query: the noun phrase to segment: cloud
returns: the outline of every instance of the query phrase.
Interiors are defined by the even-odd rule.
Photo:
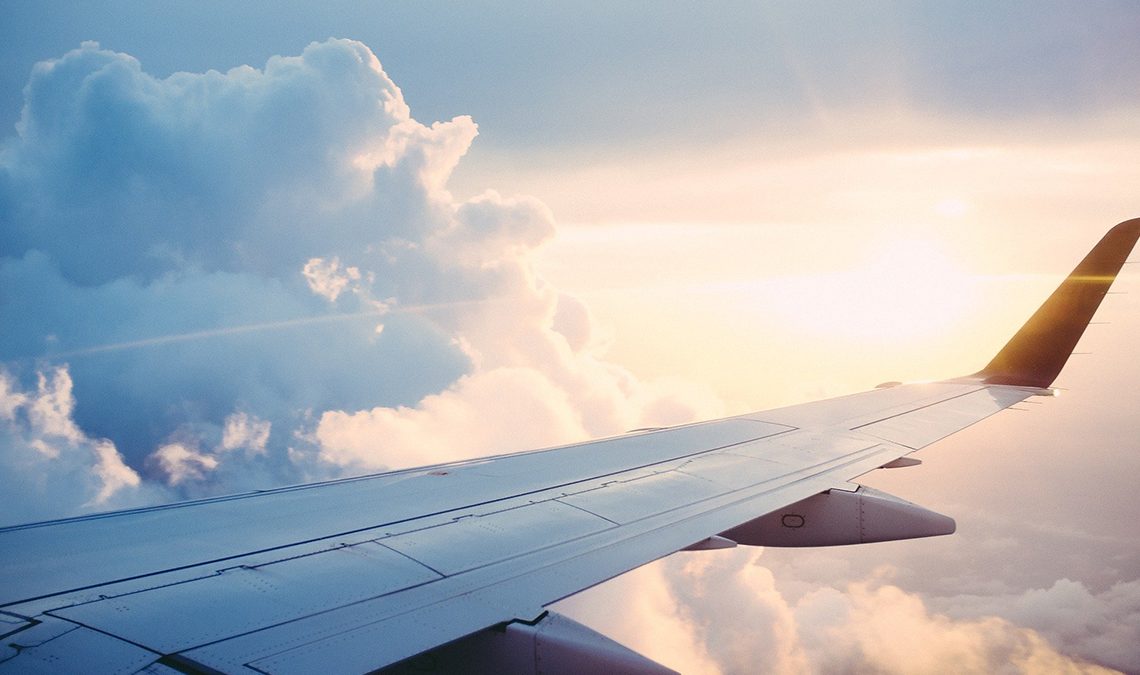
[[[699,627],[699,637],[724,673],[765,672],[806,672],[809,668],[809,656],[800,641],[800,628],[793,610],[776,589],[772,573],[755,563],[761,552],[754,551],[743,564],[734,565],[725,557],[701,559],[695,556],[687,556],[673,563],[667,578],[671,590],[692,622]],[[725,621],[717,614],[727,610],[733,619]]]
[[[237,412],[226,418],[222,438],[221,449],[225,451],[243,449],[252,454],[265,454],[271,428],[271,422],[259,419],[244,412]]]
[[[215,457],[199,452],[177,443],[172,443],[158,448],[149,458],[158,471],[163,474],[167,483],[173,487],[188,481],[201,481],[218,466],[218,461]]]
[[[629,382],[628,390],[613,388],[603,374],[594,381],[560,383],[537,368],[516,366],[484,370],[465,376],[446,391],[426,397],[414,407],[377,408],[355,412],[327,411],[321,416],[312,438],[318,449],[319,461],[357,471],[397,468],[459,460],[491,454],[566,444],[600,435],[590,429],[597,426],[610,435],[635,428],[666,425],[711,416],[722,410],[716,398],[688,390],[681,384]],[[584,417],[592,408],[597,412],[592,424]]]
[[[0,320],[13,328],[0,345],[4,357],[29,365],[40,359],[69,364],[76,399],[75,420],[86,432],[113,440],[133,466],[140,469],[143,458],[178,429],[192,424],[204,435],[203,445],[217,445],[226,417],[240,408],[287,430],[305,421],[306,411],[410,403],[431,392],[441,390],[467,369],[467,358],[439,326],[420,316],[404,315],[385,318],[386,332],[377,336],[375,308],[342,299],[343,312],[311,293],[299,277],[294,285],[249,273],[185,271],[147,282],[126,278],[91,288],[68,283],[45,254],[34,251],[21,259],[0,260],[0,284],[8,294],[0,305]]]
[[[1073,651],[1070,644],[1055,641],[1052,635],[975,607],[955,614],[932,611],[922,596],[887,582],[889,568],[861,580],[818,585],[798,597],[786,595],[773,571],[760,564],[763,550],[739,549],[730,551],[678,554],[559,604],[559,609],[669,665],[690,672],[748,673],[753,672],[791,673],[848,672],[906,673],[942,673],[950,666],[957,673],[1113,673],[1096,662],[1132,671],[1136,661],[1113,661],[1112,654],[1128,643],[1129,636],[1109,631],[1101,644],[1116,647],[1102,654]],[[1070,626],[1086,620],[1073,613],[1090,607],[1048,601],[1043,604]],[[612,597],[623,597],[623,606],[640,609],[615,611]],[[648,625],[665,627],[661,634],[642,630]],[[1133,616],[1122,612],[1113,618],[1127,623]],[[1099,623],[1099,612],[1094,609],[1090,623]]]
[[[924,613],[955,625],[995,620],[990,632],[1006,636],[1003,643],[1033,646],[1038,639],[1066,658],[1130,672],[1140,668],[1140,638],[1137,634],[1140,589],[1131,542],[1101,539],[1087,533],[1057,531],[1047,521],[1040,526],[976,524],[967,511],[959,521],[959,533],[953,537],[816,550],[765,549],[762,565],[772,571],[777,590],[795,608],[826,602],[828,593],[845,606],[858,599],[870,603],[888,602],[901,612],[902,600],[882,589],[892,588],[922,604]],[[821,605],[819,611],[806,612],[800,621],[816,625],[832,613]],[[1012,630],[1011,626],[1033,633],[1032,639]],[[803,640],[814,634],[801,628]],[[830,644],[836,638],[820,638]]]
[[[555,234],[553,215],[538,199],[488,191],[462,201],[449,194],[446,182],[478,133],[470,117],[420,124],[371,51],[361,43],[336,39],[310,45],[297,57],[271,57],[264,66],[154,77],[133,57],[89,43],[33,68],[17,135],[6,140],[0,158],[0,322],[15,327],[0,344],[0,358],[30,377],[54,369],[69,376],[68,406],[42,395],[29,410],[39,427],[65,439],[107,438],[139,480],[183,498],[571,441],[720,413],[723,407],[711,392],[676,381],[644,381],[603,358],[588,309],[535,274],[531,255]]]
[[[322,461],[359,470],[374,470],[388,467],[397,468],[465,459],[493,453],[547,446],[588,438],[577,412],[560,389],[534,370],[521,368],[500,368],[467,376],[445,392],[427,397],[415,407],[386,408],[381,407],[359,412],[327,411],[321,417],[314,433]]]
[[[639,568],[607,582],[596,590],[586,591],[558,603],[553,609],[584,623],[625,645],[679,672],[712,674],[724,672],[701,639],[701,633],[672,589],[667,577],[670,564],[659,561]]]
[[[0,367],[0,468],[5,486],[6,504],[3,514],[5,524],[16,524],[27,520],[66,516],[85,510],[132,506],[164,497],[159,491],[143,487],[140,475],[126,464],[111,441],[85,436],[71,418],[74,402],[71,379],[65,367],[37,373],[37,382],[34,390],[24,390],[13,375]]]
[[[332,41],[310,45],[300,57],[272,57],[261,71],[246,67],[202,74],[178,73],[161,80],[146,74],[136,59],[87,43],[63,57],[36,65],[26,89],[18,138],[5,147],[5,183],[14,199],[12,225],[0,241],[0,253],[14,257],[34,248],[52,255],[67,280],[91,286],[129,275],[147,278],[191,265],[204,270],[250,270],[290,277],[310,255],[338,246],[366,246],[377,231],[350,212],[368,199],[399,200],[414,205],[448,173],[475,129],[466,117],[424,128],[412,121],[399,89],[386,77],[372,53],[358,42]],[[358,156],[390,147],[377,171],[362,170],[354,161]],[[408,194],[377,194],[368,187],[379,180],[402,186]],[[415,229],[417,221],[407,218],[394,229]]]
[[[319,258],[312,258],[302,267],[302,272],[311,291],[316,294],[332,302],[353,283],[360,280],[360,273],[358,268],[350,266],[342,270],[339,259],[334,257],[330,260]]]
[[[1140,580],[1120,581],[1096,593],[1082,582],[1065,578],[1056,580],[1049,588],[1032,588],[1019,593],[980,595],[962,595],[936,600],[950,616],[990,614],[1004,617],[1018,624],[1031,627],[1059,649],[1108,666],[1130,672],[1135,671],[1140,664]]]
[[[1056,1],[1045,3],[1010,2],[996,8],[989,3],[826,6],[822,13],[818,4],[775,5],[735,2],[711,14],[696,6],[654,13],[632,5],[598,7],[588,13],[556,5],[536,7],[522,16],[507,5],[443,13],[417,5],[342,5],[334,13],[321,6],[251,3],[203,18],[196,5],[154,7],[140,2],[65,13],[35,6],[13,8],[8,14],[10,66],[1,78],[9,101],[19,98],[21,70],[33,59],[60,52],[85,34],[127,43],[156,72],[223,67],[304,44],[315,35],[351,35],[383,49],[415,91],[416,111],[438,116],[457,109],[471,113],[495,134],[495,147],[516,150],[514,160],[538,155],[545,168],[572,151],[580,162],[622,155],[632,140],[639,155],[648,146],[675,143],[679,136],[700,147],[760,128],[773,138],[800,138],[798,131],[815,126],[850,136],[863,130],[835,123],[845,109],[874,107],[883,121],[894,122],[898,106],[908,105],[924,117],[964,116],[1003,123],[1022,135],[1027,122],[1078,119],[1136,101],[1136,15],[1128,1],[1076,6]],[[0,119],[13,121],[19,105],[13,101]]]
[[[921,597],[893,586],[870,583],[854,583],[839,594],[835,589],[822,589],[801,600],[795,609],[813,660],[813,669],[823,672],[872,670],[880,672],[915,673],[942,673],[950,662],[958,672],[999,673],[1067,672],[1074,673],[1111,672],[1104,668],[1085,663],[1062,654],[1037,632],[993,616],[955,620],[929,611]]]

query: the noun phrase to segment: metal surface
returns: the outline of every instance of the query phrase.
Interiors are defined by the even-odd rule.
[[[27,584],[7,580],[6,594],[34,596],[60,580],[51,578],[63,564],[54,561],[39,575],[32,561],[61,546],[78,553],[59,593],[35,600],[10,602],[3,609],[16,614],[45,612],[149,648],[155,657],[176,653],[183,664],[229,672],[360,672],[388,665],[497,623],[537,617],[545,605],[762,515],[822,492],[913,451],[911,446],[886,441],[883,436],[914,442],[907,416],[921,417],[921,427],[951,432],[1030,395],[1024,391],[967,384],[905,385],[774,412],[615,438],[578,446],[303,488],[0,531],[2,565],[28,573]],[[123,579],[132,570],[147,567],[146,560],[110,561],[105,568],[83,565],[106,557],[98,542],[121,530],[135,556],[150,556],[149,574]],[[267,528],[243,541],[238,535],[244,527]],[[289,520],[295,518],[298,543],[288,544]],[[218,540],[201,551],[196,544],[216,531]],[[427,504],[415,517],[412,504]]]

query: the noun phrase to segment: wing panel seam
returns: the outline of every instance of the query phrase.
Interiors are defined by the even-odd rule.
[[[932,407],[966,396],[988,389],[988,387],[979,387],[972,390],[944,398],[900,412],[873,420],[848,429],[851,431],[857,431],[866,427]]]
[[[770,423],[774,426],[784,427],[783,430],[722,445],[639,465],[625,467],[618,471],[602,474],[493,499],[369,526],[241,553],[167,568],[159,571],[133,575],[16,600],[4,604],[0,607],[12,607],[61,595],[65,595],[120,583],[128,582],[213,564],[286,549],[291,547],[317,543],[325,540],[362,533],[390,526],[438,516],[506,501],[621,474],[717,451],[755,441],[787,434],[799,429],[788,425]]]

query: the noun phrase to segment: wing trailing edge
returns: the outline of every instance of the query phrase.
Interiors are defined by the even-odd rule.
[[[1140,236],[1140,217],[1122,222],[1110,229],[1044,303],[975,378],[980,378],[984,383],[1045,388],[1050,386],[1065,364]]]

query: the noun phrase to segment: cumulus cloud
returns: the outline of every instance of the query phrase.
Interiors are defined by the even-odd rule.
[[[984,595],[963,595],[935,600],[950,616],[997,615],[1032,628],[1058,648],[1066,652],[1131,673],[1140,667],[1140,580],[1122,581],[1096,592],[1081,582],[1065,578],[1056,581],[1047,588],[1032,588],[1021,592]]]
[[[1111,651],[1086,655],[1047,633],[977,607],[957,615],[932,610],[920,595],[889,583],[887,569],[863,580],[819,585],[797,598],[782,591],[775,575],[760,562],[764,552],[754,549],[678,554],[560,604],[560,609],[684,672],[735,673],[769,672],[789,674],[830,672],[923,673],[963,672],[976,673],[1115,673],[1105,666],[1133,670],[1135,661],[1113,661]],[[1127,636],[1109,631],[1101,645],[1128,645]],[[613,595],[619,595],[627,607],[641,608],[639,612],[619,611],[615,620]],[[1058,614],[1083,608],[1046,602]],[[1072,614],[1062,621],[1071,626],[1086,620]],[[1128,623],[1132,615],[1121,611],[1115,620]],[[645,632],[648,625],[665,627],[663,633]],[[1094,610],[1091,624],[1100,621]]]
[[[203,479],[218,466],[218,460],[213,456],[199,452],[178,443],[170,443],[159,448],[148,458],[157,470],[163,474],[167,483],[173,487],[188,481],[199,481]]]
[[[354,282],[360,280],[360,271],[355,267],[348,267],[342,270],[339,259],[334,257],[330,260],[319,258],[311,258],[303,267],[302,272],[312,292],[329,300],[335,302],[338,296]]]
[[[771,572],[755,563],[760,552],[750,552],[746,560],[719,556],[686,556],[671,563],[666,580],[683,611],[698,628],[698,636],[724,673],[758,672],[808,672],[808,656],[800,642],[799,630],[793,610],[775,588]],[[725,621],[717,612],[728,611],[732,620]]]
[[[0,322],[15,328],[0,343],[0,359],[27,373],[61,367],[70,379],[66,405],[43,392],[26,405],[12,395],[1,411],[19,406],[36,428],[74,445],[89,437],[105,438],[134,477],[178,496],[195,496],[571,441],[720,413],[722,404],[710,392],[675,381],[644,382],[604,358],[587,307],[536,275],[530,255],[555,233],[554,216],[538,199],[488,191],[463,201],[448,193],[447,180],[478,132],[470,117],[423,124],[413,118],[401,92],[365,45],[347,39],[311,44],[298,56],[270,58],[263,67],[153,77],[135,58],[89,43],[33,68],[17,133],[3,142],[0,159]],[[42,455],[56,447],[36,438]]]
[[[271,428],[271,422],[259,419],[244,412],[237,412],[226,418],[222,438],[221,449],[226,451],[240,449],[245,449],[248,453],[261,454],[266,453],[266,448]]]
[[[36,388],[25,390],[11,373],[0,368],[0,461],[5,489],[4,524],[15,524],[28,519],[67,516],[83,510],[128,506],[162,497],[153,490],[142,490],[140,475],[126,464],[112,442],[103,439],[91,438],[81,432],[71,417],[74,402],[71,379],[65,367],[36,373]]]
[[[763,565],[772,570],[778,591],[793,605],[824,587],[846,595],[849,583],[869,583],[873,587],[893,586],[921,599],[929,614],[947,617],[955,622],[995,618],[1031,631],[1065,656],[1131,673],[1140,670],[1140,640],[1138,614],[1140,595],[1134,541],[1106,536],[1093,530],[1062,529],[1052,517],[1033,523],[1010,517],[980,494],[971,496],[971,505],[959,504],[938,508],[959,517],[959,535],[928,540],[812,550],[766,549]],[[951,478],[945,487],[959,498],[962,482]],[[925,501],[939,498],[932,491],[916,491]]]
[[[625,645],[679,672],[714,674],[723,671],[702,640],[700,631],[683,604],[672,590],[668,577],[670,566],[662,561],[639,568],[608,582],[596,590],[590,590],[558,603],[556,610],[585,623]]]
[[[990,673],[1027,673],[1048,672],[1093,673],[1112,671],[1064,655],[1035,631],[993,616],[958,620],[930,612],[920,597],[894,586],[855,582],[841,593],[834,589],[822,589],[801,600],[796,607],[796,614],[804,629],[804,641],[812,655],[814,669],[819,672],[856,672],[864,670],[899,673],[941,673],[950,663],[959,672]]]
[[[585,439],[587,434],[574,407],[566,398],[566,393],[534,370],[519,368],[501,368],[466,376],[446,391],[426,398],[414,407],[387,408],[381,407],[359,412],[327,411],[321,417],[314,433],[322,461],[361,470],[403,467],[458,460],[499,452],[532,448]]]
[[[0,242],[0,251],[11,257],[33,249],[51,253],[66,279],[84,284],[102,283],[126,275],[150,277],[191,264],[204,270],[257,271],[292,277],[308,257],[339,246],[365,247],[379,233],[373,222],[358,217],[360,205],[402,201],[412,209],[390,223],[391,230],[414,232],[431,220],[414,218],[425,204],[424,193],[437,187],[475,131],[467,117],[425,128],[412,121],[399,89],[386,77],[374,55],[363,45],[345,40],[310,45],[300,57],[272,57],[261,71],[244,66],[225,73],[178,73],[162,80],[149,76],[134,58],[88,43],[58,59],[37,64],[27,86],[18,137],[5,148],[5,182],[15,203],[7,205],[13,221]],[[357,158],[380,147],[391,147],[375,171],[362,170]],[[397,189],[369,190],[372,184],[385,181]]]

